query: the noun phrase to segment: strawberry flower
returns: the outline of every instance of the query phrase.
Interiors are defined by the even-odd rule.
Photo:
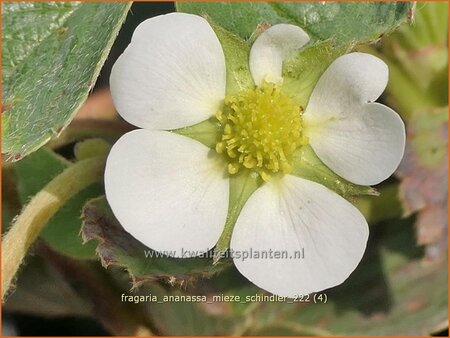
[[[275,25],[263,32],[254,42],[249,55],[249,67],[254,84],[237,92],[227,93],[227,74],[224,52],[214,31],[204,18],[188,14],[174,13],[146,20],[135,31],[130,44],[114,65],[110,80],[111,93],[118,112],[127,121],[140,128],[126,134],[115,143],[108,157],[105,174],[106,197],[117,219],[130,234],[150,248],[178,257],[193,256],[214,248],[223,231],[230,205],[230,178],[243,172],[249,172],[260,181],[259,187],[249,197],[235,222],[230,245],[231,252],[286,252],[288,257],[276,257],[233,259],[240,272],[256,285],[277,295],[290,297],[322,290],[342,283],[357,266],[365,250],[369,232],[366,220],[351,203],[325,186],[298,176],[293,171],[293,158],[297,150],[309,144],[324,164],[344,179],[359,185],[374,185],[388,178],[397,167],[403,155],[405,140],[404,124],[397,113],[382,104],[374,103],[387,86],[388,68],[379,58],[363,53],[353,53],[338,57],[318,80],[304,112],[292,94],[283,87],[282,65],[285,60],[297,53],[310,41],[308,35],[299,27],[286,24]],[[216,136],[214,146],[209,147],[195,139],[173,132],[181,128],[195,125],[212,118],[216,121]],[[303,250],[304,258],[293,258],[299,250]]]

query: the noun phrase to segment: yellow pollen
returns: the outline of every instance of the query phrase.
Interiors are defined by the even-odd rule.
[[[245,168],[253,170],[259,173],[263,180],[268,181],[274,173],[289,173],[292,169],[290,162],[292,155],[297,148],[308,143],[307,138],[302,135],[302,108],[295,104],[291,98],[282,92],[280,87],[274,84],[264,82],[261,86],[240,92],[236,95],[226,97],[221,111],[217,112],[216,117],[220,124],[222,132],[221,138],[216,145],[216,152],[228,158],[228,170],[229,174],[235,174],[241,169]]]

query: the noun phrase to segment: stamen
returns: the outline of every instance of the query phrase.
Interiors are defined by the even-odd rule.
[[[260,87],[244,91],[236,95],[226,97],[221,111],[217,112],[216,117],[222,127],[222,138],[216,145],[216,153],[223,154],[228,158],[228,172],[235,175],[240,169],[245,168],[258,172],[264,181],[268,181],[274,173],[289,173],[292,169],[290,162],[292,154],[299,147],[308,143],[308,139],[302,135],[302,120],[301,116],[303,109],[294,103],[290,97],[283,93],[280,87],[274,84],[264,82]]]

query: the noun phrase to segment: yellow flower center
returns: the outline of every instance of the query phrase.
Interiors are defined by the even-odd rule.
[[[307,144],[307,140],[302,134],[302,108],[295,104],[291,98],[281,91],[280,86],[264,82],[261,86],[243,91],[235,95],[226,97],[221,111],[217,112],[216,117],[220,123],[222,131],[221,139],[216,145],[216,152],[226,155],[228,162],[228,170],[229,174],[235,174],[242,168],[252,169],[259,173],[264,180],[268,181],[273,173],[289,173],[292,168],[290,161],[295,150],[302,145]]]

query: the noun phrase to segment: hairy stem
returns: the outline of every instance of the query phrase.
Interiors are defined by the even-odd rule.
[[[17,218],[9,231],[4,237],[2,241],[2,265],[1,269],[2,277],[2,302],[10,287],[14,277],[31,245],[35,241],[39,234],[50,219],[70,198],[102,177],[105,160],[105,156],[100,156],[80,161],[70,166],[46,185],[40,192],[35,195]]]

